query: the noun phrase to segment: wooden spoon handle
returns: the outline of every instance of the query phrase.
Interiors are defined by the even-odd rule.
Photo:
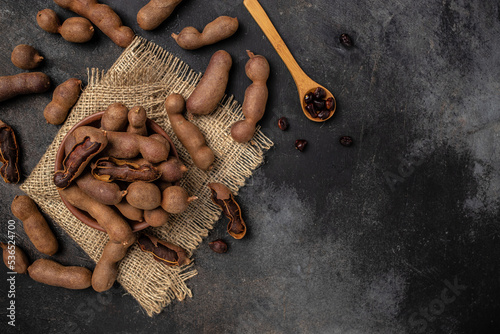
[[[308,80],[308,77],[298,64],[291,53],[264,10],[258,1],[259,0],[244,0],[243,3],[269,40],[289,70],[296,84],[305,79]]]

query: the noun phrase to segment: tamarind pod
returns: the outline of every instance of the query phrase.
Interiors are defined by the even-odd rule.
[[[101,129],[108,131],[122,131],[126,130],[128,122],[128,115],[129,111],[127,107],[122,103],[114,103],[110,105],[105,110],[101,119]]]
[[[208,186],[212,192],[211,197],[212,201],[221,208],[225,216],[230,220],[227,227],[227,231],[232,237],[236,239],[240,239],[244,237],[246,233],[246,225],[242,217],[241,213],[241,209],[239,206],[230,190],[224,185],[220,183],[209,183]]]
[[[99,159],[94,163],[92,165],[91,174],[97,179],[106,182],[111,182],[116,180],[120,181],[131,182],[140,181],[151,182],[161,177],[161,173],[158,169],[148,162],[140,164],[125,160],[116,159],[112,157],[104,157]]]
[[[28,268],[29,276],[35,281],[53,286],[63,287],[69,289],[85,289],[91,286],[91,280],[92,272],[87,268],[75,266],[64,266],[52,260],[43,258],[35,261]]]
[[[20,174],[18,160],[19,153],[19,149],[14,131],[9,125],[0,120],[0,162],[4,164],[0,168],[0,174],[6,183],[18,183],[20,179]]]
[[[4,263],[9,270],[15,272],[19,274],[23,274],[27,273],[27,269],[30,264],[28,258],[24,252],[21,248],[15,245],[10,244],[6,244],[0,241],[0,246],[3,250],[3,259]]]
[[[169,17],[178,4],[182,3],[182,0],[151,0],[150,2],[140,9],[137,15],[137,20],[138,24],[142,29],[147,30],[152,30],[156,28],[164,21]]]
[[[128,247],[125,247],[121,244],[117,244],[110,240],[106,245],[101,256],[94,269],[91,280],[93,289],[98,292],[103,292],[109,290],[113,285],[118,275],[118,264],[126,255]]]
[[[170,266],[180,266],[185,265],[190,263],[191,261],[188,257],[187,252],[182,248],[178,246],[168,242],[159,239],[151,235],[143,233],[138,237],[137,242],[141,250],[148,253],[152,254],[153,258],[157,261]]]
[[[28,72],[9,76],[0,76],[0,102],[4,101],[19,95],[38,93],[45,93],[50,87],[51,82],[49,77],[45,74],[41,72]]]
[[[105,182],[95,178],[88,172],[83,174],[79,177],[75,181],[79,188],[85,192],[86,194],[95,199],[103,204],[110,205],[115,205],[121,202],[123,198],[126,194],[126,191],[120,189],[117,183],[109,182]]]
[[[72,78],[67,80],[55,88],[52,101],[45,107],[44,112],[44,116],[47,122],[51,124],[57,125],[62,124],[65,120],[71,108],[77,101],[80,95],[81,89],[81,85],[82,81],[76,78]]]

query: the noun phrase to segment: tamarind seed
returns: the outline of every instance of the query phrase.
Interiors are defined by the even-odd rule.
[[[326,96],[326,91],[321,87],[317,87],[314,92],[314,99],[316,100],[320,100],[325,98]]]
[[[313,118],[317,118],[318,116],[313,103],[310,103],[306,105],[306,109],[310,114]]]
[[[339,40],[341,44],[348,48],[352,46],[353,44],[351,37],[348,34],[344,33],[340,35]]]
[[[219,239],[209,243],[209,246],[212,251],[222,254],[222,253],[226,253],[228,248],[226,243],[223,240]]]
[[[288,128],[289,124],[288,125],[288,121],[286,117],[281,117],[278,121],[278,125],[279,129],[283,130],[284,131]]]
[[[316,100],[312,102],[314,103],[313,104],[315,108],[315,110],[322,111],[325,109],[325,101],[323,100]]]
[[[312,103],[314,99],[314,96],[312,92],[307,93],[304,97],[304,102],[307,104]]]
[[[295,141],[295,148],[299,150],[301,152],[305,149],[305,145],[306,146],[308,142],[306,140],[302,139],[299,139]]]
[[[335,105],[335,99],[334,101],[333,97],[329,97],[325,102],[325,108],[330,111],[334,109]]]
[[[352,146],[353,142],[353,139],[351,137],[347,136],[341,136],[339,140],[340,144],[346,147]]]
[[[318,118],[323,119],[327,119],[329,116],[331,111],[329,110],[323,109],[325,110],[323,110],[319,113],[318,114]]]

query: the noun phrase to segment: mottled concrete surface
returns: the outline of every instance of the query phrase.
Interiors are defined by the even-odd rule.
[[[194,70],[203,71],[212,53],[220,48],[229,51],[235,60],[228,89],[241,102],[249,81],[245,76],[246,48],[266,56],[271,64],[270,95],[267,111],[260,125],[276,145],[266,154],[266,163],[255,172],[238,196],[249,228],[249,236],[240,241],[230,240],[224,232],[226,221],[222,219],[195,253],[197,276],[187,282],[195,297],[169,305],[162,314],[149,319],[133,298],[118,285],[100,297],[91,290],[69,291],[39,284],[22,275],[16,278],[16,328],[7,327],[6,309],[8,301],[5,267],[0,270],[0,332],[45,333],[399,333],[498,333],[500,329],[500,227],[499,223],[500,157],[498,146],[500,126],[500,5],[494,0],[389,1],[265,0],[260,1],[305,72],[334,92],[338,102],[338,113],[324,125],[310,122],[301,113],[294,84],[288,70],[239,0],[185,0],[157,31],[143,32],[135,23],[135,14],[146,1],[102,1],[112,6],[139,35],[146,37],[185,60]],[[0,1],[0,28],[3,38],[0,48],[0,76],[22,72],[10,64],[10,52],[17,44],[26,43],[37,47],[47,60],[41,69],[51,77],[55,85],[75,76],[85,80],[88,66],[107,70],[123,50],[99,32],[89,44],[74,45],[41,30],[35,23],[36,12],[48,6],[65,18],[73,15],[49,1]],[[0,104],[0,119],[15,127],[22,149],[21,164],[25,175],[29,175],[59,128],[45,124],[41,110],[50,101],[51,93],[14,99]],[[175,45],[169,35],[190,24],[200,28],[219,15],[238,16],[241,26],[235,37],[197,51],[184,51]],[[64,264],[95,265],[57,226],[53,228],[62,241],[62,251],[54,257]],[[18,187],[1,183],[1,239],[5,240],[7,221],[13,218],[9,208]],[[221,237],[227,240],[231,250],[223,256],[210,252],[206,242]],[[27,249],[32,260],[41,256],[28,243],[18,221],[19,243]],[[345,32],[353,37],[355,46],[348,50],[338,44],[338,36]],[[340,135],[352,135],[356,145],[346,149],[337,142]],[[292,145],[297,137],[309,140],[308,148],[300,154]],[[288,116],[291,127],[282,133],[275,124],[280,116]]]

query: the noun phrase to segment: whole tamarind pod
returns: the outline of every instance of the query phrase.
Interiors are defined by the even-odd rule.
[[[97,0],[54,0],[55,3],[61,7],[72,11],[79,15],[88,19],[96,26],[116,44],[119,46],[124,48],[130,45],[135,37],[134,32],[130,28],[123,25],[119,16],[114,12],[112,8],[107,5],[98,3]]]
[[[144,221],[146,221],[150,226],[155,227],[159,227],[165,225],[168,221],[170,215],[161,206],[151,210],[144,210]]]
[[[161,206],[166,212],[174,214],[179,214],[185,211],[190,203],[199,198],[195,196],[189,196],[186,190],[179,186],[172,186],[165,189],[162,194]]]
[[[137,15],[137,20],[138,24],[142,29],[147,30],[152,30],[156,28],[164,21],[169,17],[178,4],[182,3],[182,0],[151,0],[150,2],[140,9]]]
[[[69,289],[85,289],[91,286],[91,280],[92,272],[87,268],[75,266],[64,266],[50,259],[38,259],[31,264],[28,268],[29,276],[34,280],[41,283],[53,286],[61,287]]]
[[[180,266],[185,265],[190,263],[191,261],[188,257],[187,251],[178,246],[168,242],[159,239],[154,236],[143,233],[138,237],[137,242],[141,250],[148,253],[152,254],[153,258],[157,261],[169,266]]]
[[[3,259],[4,263],[9,270],[15,272],[19,274],[23,274],[27,273],[27,269],[30,264],[28,258],[24,252],[21,248],[15,245],[9,243],[8,245],[2,242],[0,246],[3,250]]]
[[[152,210],[160,206],[162,202],[162,195],[158,187],[154,183],[150,183],[141,181],[137,181],[131,183],[127,188],[127,192],[126,199],[128,203],[135,207],[139,209],[146,210]]]
[[[53,95],[52,101],[45,107],[44,112],[44,116],[47,122],[51,124],[57,125],[62,124],[65,120],[70,110],[74,105],[77,101],[80,95],[81,89],[81,85],[82,81],[76,78],[72,78],[67,80],[55,88]]]
[[[160,163],[155,166],[156,168],[161,174],[160,180],[173,183],[179,181],[184,175],[188,169],[178,158],[171,156],[165,161]]]
[[[246,233],[246,225],[243,219],[241,214],[241,210],[233,195],[229,189],[224,185],[220,183],[209,183],[208,186],[212,193],[211,198],[213,202],[221,208],[225,216],[230,220],[227,227],[227,231],[232,237],[236,239],[240,239],[244,237]]]
[[[50,87],[51,82],[49,77],[45,74],[41,72],[31,72],[27,73],[22,73],[14,75],[8,76],[0,76],[0,102],[7,100],[16,96],[21,95],[36,93],[43,93],[47,91]]]
[[[188,112],[198,115],[205,115],[211,113],[217,106],[220,101],[223,97],[226,89],[230,71],[232,64],[232,59],[230,54],[223,50],[219,50],[213,54],[211,58],[204,74],[194,90],[186,102],[186,108]]]
[[[247,77],[254,82],[246,89],[242,109],[245,119],[235,122],[231,128],[231,135],[234,140],[240,143],[248,142],[253,136],[255,132],[257,122],[263,117],[265,110],[268,97],[268,89],[266,84],[270,71],[269,64],[265,57],[258,55],[254,55],[251,51],[247,50],[247,53],[250,58],[246,63],[245,70]]]
[[[171,35],[180,47],[184,49],[191,50],[197,49],[207,45],[213,44],[231,36],[236,32],[239,26],[238,19],[227,16],[220,16],[213,21],[207,24],[201,34],[195,27],[185,27],[178,35],[174,33]]]
[[[81,210],[85,211],[96,220],[99,225],[107,232],[111,240],[126,247],[130,246],[135,240],[135,236],[129,224],[111,207],[101,203],[86,194],[76,185],[72,185],[66,188],[58,190],[61,197],[67,200],[72,205]]]
[[[35,48],[29,45],[21,44],[16,46],[13,50],[11,54],[11,60],[14,65],[20,69],[29,70],[33,69],[39,66],[44,59]]]
[[[106,132],[96,128],[88,126],[77,127],[73,132],[73,134],[76,143],[68,155],[67,154],[63,161],[64,170],[57,170],[54,175],[54,183],[58,189],[63,189],[69,186],[73,180],[77,178],[81,174],[92,158],[103,150],[108,143]]]
[[[133,221],[137,221],[141,222],[144,221],[144,210],[139,209],[134,207],[127,202],[124,198],[120,203],[116,204],[115,205],[115,206],[125,218],[126,218]]]
[[[118,264],[126,255],[128,248],[120,244],[115,243],[110,240],[106,245],[101,256],[94,269],[92,276],[92,286],[95,291],[102,292],[109,290],[113,285],[118,275]]]
[[[148,131],[147,130],[146,123],[147,117],[146,112],[144,108],[140,106],[136,106],[131,109],[128,114],[128,120],[129,124],[127,130],[127,132],[136,134],[144,136],[147,136]]]
[[[24,195],[20,196],[16,196],[12,202],[11,206],[11,210],[14,216],[21,220],[23,223],[23,227],[28,237],[37,250],[44,254],[51,256],[57,252],[58,248],[58,243],[56,238],[49,226],[47,222],[38,209],[34,201],[29,196]]]
[[[128,121],[128,115],[129,109],[122,103],[113,103],[105,110],[101,119],[101,129],[108,131],[125,131],[127,127]]]
[[[143,136],[126,132],[107,131],[108,144],[109,144],[105,152],[107,156],[112,156],[118,159],[132,159],[141,154],[143,158],[152,163],[158,163],[167,159],[169,154],[169,149],[161,142],[153,138]]]
[[[115,205],[121,202],[125,195],[126,195],[126,191],[120,189],[120,187],[116,183],[110,182],[106,182],[95,178],[88,172],[83,174],[79,177],[75,181],[79,188],[85,192],[89,196],[93,198],[103,204],[110,205]]]
[[[88,19],[81,17],[73,17],[66,19],[61,25],[61,22],[55,11],[51,9],[43,9],[37,13],[37,17],[36,17],[38,25],[44,30],[51,33],[58,33],[67,41],[75,43],[84,43],[90,41],[94,34],[94,28]]]
[[[138,181],[151,182],[157,180],[161,175],[160,171],[150,163],[145,160],[141,164],[125,160],[121,160],[110,157],[104,157],[99,159],[94,163],[92,164],[91,171],[94,178],[105,182],[119,181],[132,182]]]
[[[213,151],[207,146],[205,138],[197,126],[185,119],[182,113],[185,109],[186,102],[181,94],[170,94],[165,101],[165,108],[173,130],[179,140],[189,153],[195,165],[202,170],[207,171],[212,169],[215,158]]]
[[[0,120],[0,161],[3,165],[0,168],[0,174],[6,183],[18,183],[20,179],[20,174],[18,160],[19,153],[19,149],[14,131],[9,125]]]

